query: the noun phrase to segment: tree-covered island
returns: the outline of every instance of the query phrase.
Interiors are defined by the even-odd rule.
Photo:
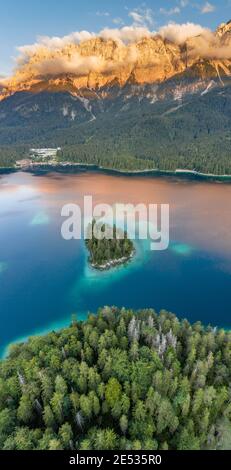
[[[111,227],[106,224],[103,225],[94,220],[90,225],[89,223],[88,231],[92,236],[86,240],[86,245],[89,251],[89,262],[93,268],[103,270],[109,269],[117,265],[126,263],[128,261],[132,258],[135,252],[134,244],[128,237],[127,232],[119,229],[115,226]],[[108,233],[110,238],[105,237],[106,233]]]

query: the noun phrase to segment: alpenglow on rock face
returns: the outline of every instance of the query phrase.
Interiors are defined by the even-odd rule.
[[[90,89],[95,91],[103,89],[106,97],[110,89],[116,86],[120,88],[128,84],[139,85],[161,83],[184,72],[196,74],[200,77],[209,75],[213,78],[229,77],[231,73],[231,21],[220,25],[214,34],[208,30],[202,30],[201,34],[191,37],[178,36],[165,28],[158,34],[149,34],[135,41],[128,43],[113,39],[96,36],[78,43],[70,42],[61,46],[37,44],[23,48],[16,74],[2,84],[0,90],[0,100],[18,91],[30,91],[34,92],[49,91],[59,91],[75,93],[83,93]]]
[[[158,35],[141,28],[136,31],[125,28],[101,32],[98,36],[85,32],[72,34],[63,38],[42,38],[39,43],[21,48],[17,69],[13,77],[0,81],[0,166],[12,166],[20,159],[28,159],[29,148],[63,148],[58,157],[60,162],[90,163],[99,166],[129,171],[150,169],[169,170],[184,169],[219,175],[231,175],[230,145],[231,113],[231,22],[219,26],[215,32],[190,23],[184,25],[170,24],[160,29]]]
[[[160,37],[145,38],[134,44],[127,45],[110,40],[106,40],[99,38],[89,40],[80,44],[70,44],[60,50],[39,49],[29,58],[27,63],[18,69],[15,75],[6,84],[6,94],[24,90],[40,91],[44,90],[73,91],[86,88],[99,89],[106,86],[118,85],[122,88],[127,82],[139,84],[150,83],[162,81],[185,69],[184,61],[181,55],[179,46],[166,42]]]

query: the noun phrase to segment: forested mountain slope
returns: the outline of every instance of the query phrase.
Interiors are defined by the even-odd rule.
[[[30,146],[62,146],[60,160],[87,163],[93,163],[111,168],[128,169],[137,169],[156,168],[166,170],[174,170],[179,167],[218,174],[231,174],[231,87],[227,85],[224,89],[217,88],[203,95],[190,95],[180,101],[166,100],[150,103],[149,99],[136,96],[127,97],[127,92],[113,100],[102,103],[91,103],[91,111],[87,110],[78,99],[67,93],[52,94],[44,92],[37,95],[19,93],[3,101],[0,105],[0,158],[3,165],[6,153],[13,153],[17,156],[17,147],[24,148],[26,156]]]

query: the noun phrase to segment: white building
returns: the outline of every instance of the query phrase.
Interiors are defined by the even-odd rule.
[[[32,158],[41,160],[48,159],[55,159],[57,155],[57,152],[61,150],[61,148],[59,147],[57,148],[32,148],[30,149],[30,153]]]

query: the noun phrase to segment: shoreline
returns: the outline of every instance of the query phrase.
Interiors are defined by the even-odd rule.
[[[194,177],[199,179],[225,181],[231,181],[231,174],[217,174],[200,172],[195,170],[183,169],[179,168],[175,170],[163,170],[155,168],[151,169],[137,170],[131,170],[119,169],[101,166],[92,163],[70,162],[52,162],[48,163],[42,162],[36,162],[26,166],[15,165],[14,167],[0,167],[0,171],[3,175],[5,171],[6,172],[31,171],[38,169],[50,170],[53,169],[67,169],[76,168],[87,169],[128,176],[151,176]]]
[[[135,255],[135,249],[131,254],[130,256],[117,259],[109,261],[104,264],[100,265],[95,264],[90,262],[90,266],[95,269],[99,271],[107,271],[114,267],[124,264],[132,260]]]

